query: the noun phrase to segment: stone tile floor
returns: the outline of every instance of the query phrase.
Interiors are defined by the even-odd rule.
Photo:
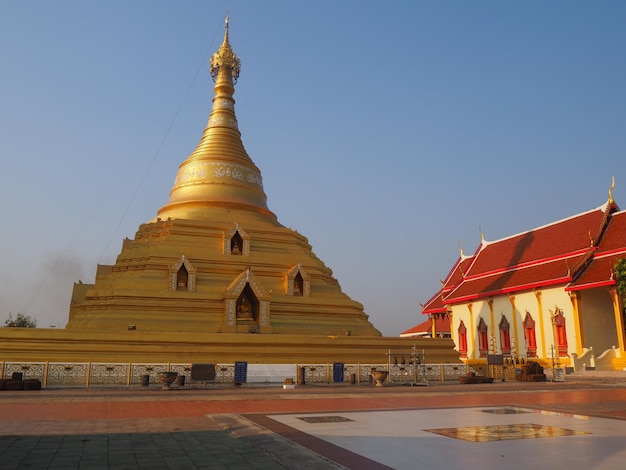
[[[50,389],[38,391],[0,392],[0,468],[69,469],[149,469],[344,468],[374,469],[391,468],[474,468],[473,463],[486,468],[515,468],[515,464],[531,465],[533,461],[515,459],[516,453],[532,451],[540,463],[551,462],[561,468],[565,458],[580,452],[593,460],[576,459],[567,464],[568,470],[579,468],[616,468],[615,461],[623,462],[625,436],[619,430],[626,427],[626,377],[573,377],[562,383],[525,384],[513,382],[474,385],[432,384],[428,387],[377,387],[346,385],[308,385],[285,391],[280,385],[173,389],[163,392],[155,388],[95,389]],[[426,431],[426,429],[457,428],[495,423],[508,426],[519,422],[570,429],[573,415],[585,416],[589,434],[535,439],[480,442],[466,442]],[[485,408],[500,409],[515,407],[543,413],[485,413],[477,411]],[[324,416],[341,416],[350,420],[328,420]],[[322,417],[309,424],[300,417]],[[320,433],[320,425],[330,427]]]

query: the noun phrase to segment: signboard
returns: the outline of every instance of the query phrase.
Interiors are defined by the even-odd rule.
[[[487,364],[490,365],[502,365],[504,364],[503,355],[501,354],[491,354],[487,355]]]
[[[235,362],[235,375],[234,380],[235,384],[239,384],[246,383],[247,379],[247,362]]]
[[[334,363],[333,366],[333,379],[334,383],[343,383],[344,379],[344,364],[342,363]]]
[[[215,370],[215,364],[192,364],[191,373],[191,379],[194,381],[210,381],[214,380],[216,375]]]

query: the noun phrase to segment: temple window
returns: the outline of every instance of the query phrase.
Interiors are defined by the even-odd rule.
[[[537,357],[537,349],[535,327],[535,322],[529,312],[527,312],[523,322],[524,337],[526,345],[526,355],[529,357]]]
[[[468,352],[467,339],[467,333],[466,328],[463,321],[461,321],[458,330],[458,349],[461,357],[466,358]]]
[[[502,354],[510,355],[511,351],[510,328],[509,323],[504,315],[503,315],[501,320],[499,324],[500,340],[500,345]]]
[[[558,357],[565,357],[568,355],[568,351],[567,334],[565,324],[565,318],[561,309],[557,308],[553,314],[552,319],[555,341],[557,345]]]
[[[483,318],[481,318],[478,327],[478,333],[479,351],[480,357],[486,357],[488,353],[489,348],[488,333],[488,328]]]

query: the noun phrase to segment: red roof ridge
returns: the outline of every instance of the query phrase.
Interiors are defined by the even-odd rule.
[[[571,276],[565,276],[547,280],[542,280],[535,282],[531,282],[526,284],[509,287],[495,289],[490,291],[478,292],[455,298],[446,297],[446,302],[456,304],[464,302],[498,295],[531,290],[544,287],[547,287],[560,284],[565,284],[571,281]]]
[[[605,212],[610,211],[611,205],[608,201],[602,205],[592,209],[567,217],[561,219],[550,223],[539,226],[529,230],[524,231],[505,237],[495,240],[490,241],[484,240],[481,242],[481,246],[478,248],[495,244],[537,231],[542,230],[549,227],[560,224],[567,221],[590,214],[597,211],[601,211]]]
[[[584,249],[578,250],[571,252],[562,254],[557,256],[547,257],[522,263],[516,265],[508,266],[498,269],[474,275],[467,276],[464,280],[469,281],[489,277],[498,274],[503,274],[509,272],[528,268],[538,266],[556,261],[563,260],[567,261],[567,259],[579,256],[588,253],[588,251],[593,251],[593,249],[586,248]]]
[[[603,259],[603,258],[612,257],[616,255],[626,254],[626,248],[622,248],[620,249],[616,249],[608,251],[604,251],[594,255],[594,260]]]

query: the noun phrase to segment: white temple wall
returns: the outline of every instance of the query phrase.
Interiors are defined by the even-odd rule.
[[[618,346],[618,342],[613,305],[609,294],[607,288],[598,288],[581,291],[581,314],[584,332],[585,342],[583,346],[587,348],[592,347],[596,355],[600,354],[613,346]]]

